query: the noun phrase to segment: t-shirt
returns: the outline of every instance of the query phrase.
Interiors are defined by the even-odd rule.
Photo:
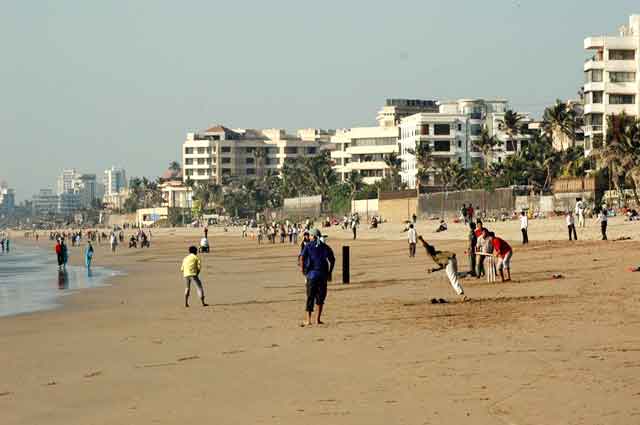
[[[476,228],[474,231],[475,236],[478,238],[480,238],[482,236],[483,230],[482,228]]]
[[[411,243],[417,243],[417,236],[415,228],[410,228],[408,231],[408,242]]]
[[[495,251],[500,257],[504,257],[506,254],[512,250],[511,246],[505,241],[502,239],[498,237],[493,237],[492,240],[492,245]]]
[[[570,214],[569,214],[567,215],[566,216],[566,222],[567,226],[573,225],[575,223],[574,218],[574,216]]]
[[[315,241],[311,241],[306,244],[301,253],[302,260],[307,278],[311,280],[316,280],[320,279],[325,280],[329,277],[329,275],[333,270],[335,263],[334,253],[328,245]]]
[[[527,229],[528,227],[528,219],[526,215],[521,215],[520,220],[520,225],[521,229]]]
[[[181,269],[184,277],[196,276],[200,273],[201,267],[201,262],[198,256],[194,254],[190,254],[184,258],[182,264]]]

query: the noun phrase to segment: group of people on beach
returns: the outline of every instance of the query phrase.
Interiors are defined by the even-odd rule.
[[[7,233],[3,231],[1,232],[0,233],[0,253],[10,252],[10,241],[8,233]]]

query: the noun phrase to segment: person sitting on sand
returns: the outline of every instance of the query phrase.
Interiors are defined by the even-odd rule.
[[[318,229],[313,229],[309,232],[313,239],[306,244],[302,250],[300,257],[301,271],[306,277],[306,288],[307,292],[306,309],[306,319],[301,326],[307,326],[311,324],[311,318],[314,308],[314,303],[318,306],[318,310],[316,324],[323,324],[321,317],[327,293],[327,287],[328,281],[331,281],[331,277],[335,264],[335,257],[333,252],[329,246],[324,243],[321,233]]]
[[[428,269],[429,274],[444,269],[452,287],[457,294],[461,297],[462,301],[466,301],[468,299],[458,279],[458,274],[456,254],[449,251],[441,251],[434,249],[436,248],[426,242],[421,235],[417,237],[426,250],[427,253],[438,266],[438,268]]]
[[[440,232],[447,231],[447,225],[444,220],[441,220],[439,226],[436,230],[436,232]],[[466,221],[465,222],[466,224]]]
[[[198,294],[203,307],[209,305],[205,303],[205,296],[203,286],[201,281],[199,278],[199,274],[201,270],[201,262],[198,256],[198,249],[194,246],[189,246],[189,254],[183,260],[181,268],[185,281],[186,286],[185,291],[185,307],[189,307],[189,299],[191,283],[193,281],[196,285]]]

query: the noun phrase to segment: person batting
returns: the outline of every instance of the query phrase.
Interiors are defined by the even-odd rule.
[[[450,251],[440,251],[435,249],[435,247],[427,243],[421,235],[417,238],[422,244],[426,250],[427,253],[438,266],[437,268],[427,269],[429,273],[438,271],[444,269],[452,287],[457,294],[461,297],[462,301],[468,300],[460,283],[458,278],[458,274],[456,254]]]

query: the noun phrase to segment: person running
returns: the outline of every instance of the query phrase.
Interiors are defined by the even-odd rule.
[[[192,280],[194,282],[197,288],[198,295],[201,301],[203,307],[208,306],[208,305],[205,301],[205,296],[203,286],[199,276],[201,269],[201,262],[198,256],[198,249],[194,246],[190,246],[188,250],[189,253],[183,260],[181,268],[185,282],[185,308],[189,308],[189,300],[191,284]]]
[[[87,241],[87,246],[85,250],[85,262],[87,269],[90,269],[92,261],[94,254],[94,249],[91,243],[91,241]]]
[[[608,217],[608,213],[606,207],[602,207],[598,216],[597,219],[600,223],[601,226],[602,240],[607,240],[607,236],[606,231],[607,233]]]
[[[466,301],[468,298],[464,293],[464,291],[458,279],[457,261],[455,253],[448,251],[441,251],[434,249],[436,248],[426,242],[421,235],[417,237],[424,247],[427,253],[438,266],[438,268],[428,269],[429,274],[444,269],[452,287],[457,294],[461,297],[462,301]]]
[[[511,281],[510,268],[511,261],[512,255],[512,249],[510,245],[504,240],[498,237],[492,232],[485,229],[486,233],[489,237],[491,241],[493,248],[494,254],[498,259],[498,270],[499,270],[502,282]],[[506,270],[507,279],[505,279],[505,272]]]
[[[528,244],[528,218],[524,210],[521,212],[520,221],[520,227],[522,235],[522,244]]]
[[[408,237],[409,249],[409,257],[411,258],[415,258],[416,250],[417,237],[417,233],[413,223],[411,223],[407,232]]]
[[[327,293],[327,283],[333,278],[331,277],[335,264],[335,257],[333,252],[329,246],[322,241],[320,230],[314,229],[309,233],[313,239],[305,245],[300,255],[301,259],[301,271],[305,275],[306,279],[307,300],[306,301],[306,317],[301,326],[309,326],[314,308],[314,302],[318,308],[316,324],[323,324],[321,317]]]
[[[570,241],[575,240],[577,241],[577,236],[574,217],[571,211],[569,209],[566,213],[566,222],[568,230],[569,238]]]
[[[62,246],[61,241],[62,240],[58,239],[55,246],[55,251],[59,270],[62,270],[62,267],[64,263],[64,259],[62,251]]]

